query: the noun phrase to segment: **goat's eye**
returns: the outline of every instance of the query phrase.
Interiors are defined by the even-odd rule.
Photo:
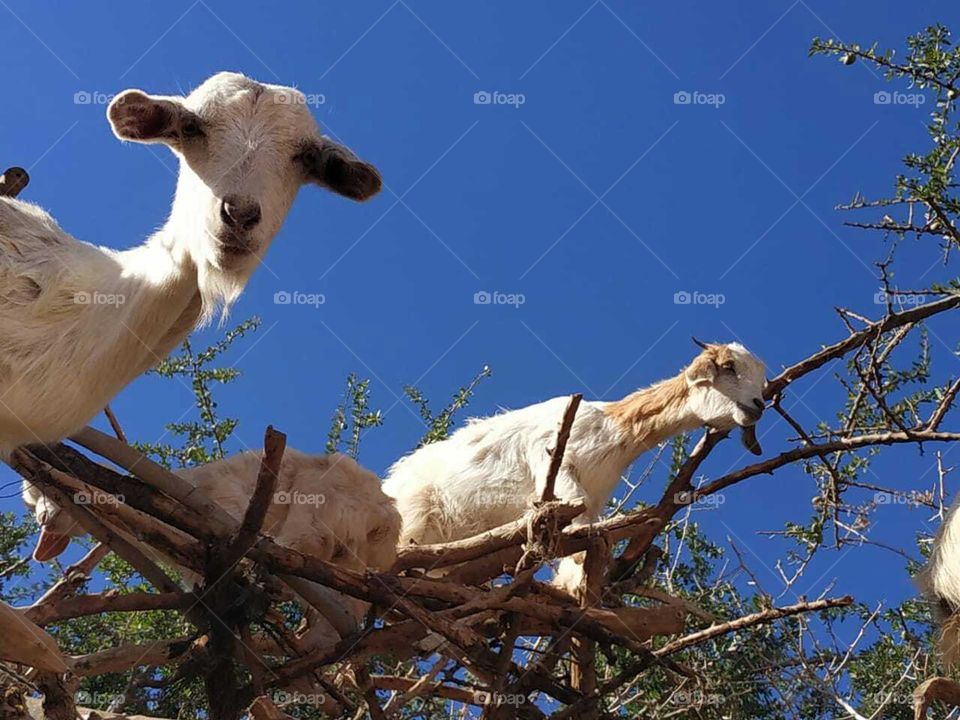
[[[732,373],[736,372],[735,364],[731,361],[732,362],[726,362],[721,365],[721,369],[725,372]]]
[[[185,138],[195,138],[203,136],[204,134],[203,130],[199,121],[195,119],[186,119],[181,125],[181,135]]]

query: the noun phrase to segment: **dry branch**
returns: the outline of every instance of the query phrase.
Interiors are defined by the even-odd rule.
[[[549,450],[550,460],[540,501],[547,502],[555,499],[554,490],[556,478],[562,464],[566,447],[573,425],[577,411],[583,397],[581,393],[576,393],[570,397],[561,420],[553,447]]]
[[[191,648],[192,638],[178,638],[167,640],[122,645],[98,652],[72,657],[72,672],[79,676],[91,676],[124,671],[137,666],[157,666],[175,663]]]
[[[777,608],[772,608],[726,622],[715,624],[705,629],[672,641],[655,651],[656,655],[660,657],[671,655],[684,649],[726,634],[794,615],[840,607],[850,606],[853,602],[853,598],[849,596],[839,598],[802,602],[789,606]]]
[[[222,560],[228,568],[233,566],[244,556],[256,540],[274,496],[274,492],[277,484],[286,443],[286,437],[283,433],[275,431],[272,426],[268,426],[265,433],[263,457],[254,492],[239,528],[232,538]]]
[[[176,592],[160,593],[133,592],[124,594],[111,591],[100,594],[58,598],[47,603],[37,604],[21,610],[23,616],[40,626],[56,623],[66,619],[86,616],[109,612],[133,612],[155,610],[186,610],[197,602],[196,597],[191,593]]]
[[[943,312],[960,307],[960,295],[952,295],[945,298],[915,307],[902,312],[889,314],[880,320],[868,324],[866,328],[850,334],[847,338],[826,347],[784,370],[768,382],[764,392],[765,399],[770,400],[793,382],[821,367],[832,360],[837,359],[858,348],[884,333],[910,323],[915,323]]]
[[[29,480],[40,484],[64,512],[70,514],[82,527],[99,541],[108,546],[163,592],[172,592],[180,590],[177,584],[171,579],[145,554],[99,520],[89,508],[74,504],[73,497],[58,484],[59,472],[39,460],[22,447],[13,453],[10,462],[12,467]]]
[[[68,662],[59,649],[54,639],[18,610],[0,602],[0,659],[22,664],[53,673],[65,673],[68,669]]]

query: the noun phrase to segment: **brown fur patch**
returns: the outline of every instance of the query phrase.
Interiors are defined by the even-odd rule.
[[[950,669],[956,667],[960,658],[960,615],[954,614],[948,617],[944,620],[940,629],[940,635],[938,639],[938,648],[944,667]]]
[[[604,412],[623,428],[626,444],[650,446],[682,430],[679,415],[690,393],[686,377],[688,371],[703,366],[713,369],[735,360],[734,354],[727,345],[709,344],[691,363],[685,371],[674,377],[633,393],[619,401],[612,402]]]
[[[671,429],[688,396],[688,387],[682,374],[634,393],[607,406],[604,412],[623,428],[627,439],[632,442],[644,442],[651,438]]]

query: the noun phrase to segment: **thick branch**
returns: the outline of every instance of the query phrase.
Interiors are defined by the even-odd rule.
[[[92,615],[108,612],[130,612],[134,611],[186,609],[196,603],[196,599],[192,593],[173,592],[159,593],[134,592],[125,594],[114,592],[107,592],[101,594],[62,598],[20,609],[25,617],[40,626],[56,623],[66,619]]]
[[[570,435],[577,411],[583,397],[581,393],[576,393],[571,396],[563,414],[554,445],[550,451],[550,460],[544,486],[540,500],[544,502],[556,499],[554,493],[555,481],[562,464],[566,446]]]
[[[902,312],[890,314],[870,324],[865,328],[853,333],[843,340],[826,347],[794,365],[787,368],[767,383],[764,392],[765,399],[770,400],[791,383],[817,369],[832,360],[842,357],[852,350],[865,344],[872,339],[883,333],[909,323],[914,323],[945,311],[960,307],[960,295],[952,295],[946,298],[915,307]]]

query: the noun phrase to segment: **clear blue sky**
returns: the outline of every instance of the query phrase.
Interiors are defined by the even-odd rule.
[[[688,336],[745,342],[775,372],[844,332],[831,309],[840,303],[876,315],[874,261],[882,252],[878,237],[845,228],[833,207],[859,190],[871,197],[889,193],[905,152],[925,149],[927,105],[877,105],[874,93],[894,89],[866,67],[806,56],[815,34],[901,48],[904,36],[938,20],[960,29],[960,14],[952,2],[878,0],[867,7],[816,0],[717,3],[548,2],[461,3],[378,0],[364,3],[244,2],[59,3],[1,0],[5,95],[0,108],[0,165],[26,165],[34,178],[24,197],[48,208],[69,233],[117,249],[139,243],[164,220],[174,188],[175,161],[165,149],[121,144],[111,135],[99,96],[135,86],[157,94],[187,91],[218,70],[236,70],[324,98],[313,110],[319,122],[381,168],[387,189],[366,206],[305,187],[268,256],[232,313],[234,321],[259,314],[263,329],[231,355],[244,377],[219,394],[220,410],[243,419],[230,449],[257,447],[268,422],[286,431],[294,448],[321,452],[331,415],[349,371],[372,379],[373,404],[385,410],[385,425],[365,437],[360,458],[378,473],[414,445],[424,429],[400,388],[415,382],[437,406],[486,363],[494,370],[469,409],[478,416],[576,391],[609,399],[676,372],[695,352]],[[798,467],[734,487],[720,510],[699,514],[714,539],[737,538],[770,590],[779,586],[768,566],[783,549],[755,534],[809,516],[812,482]],[[824,554],[797,589],[813,595],[831,578],[866,601],[899,598],[912,589],[897,557],[869,548],[849,554]],[[133,383],[112,404],[131,438],[149,442],[192,406],[188,388],[149,376]],[[934,458],[904,449],[876,467],[882,483],[904,488],[929,486]],[[808,425],[831,412],[840,396],[834,382],[796,386],[787,405]],[[899,545],[926,527],[927,513],[889,507],[877,513],[876,537]],[[946,345],[957,341],[956,321],[933,324],[935,357],[943,374],[958,372]],[[908,246],[898,278],[904,285],[920,284],[934,254]],[[732,441],[713,454],[705,469],[712,477],[747,459]],[[771,413],[762,427],[768,454],[786,448],[786,428]],[[281,291],[324,294],[320,308],[274,304]],[[479,291],[523,294],[521,307],[474,304]],[[724,295],[720,307],[674,304],[680,291]],[[474,103],[475,92],[523,94],[522,105]],[[724,96],[722,105],[674,103],[674,94],[682,91]],[[663,472],[648,487],[649,499],[663,486]],[[75,94],[88,93],[94,102],[77,105]]]

